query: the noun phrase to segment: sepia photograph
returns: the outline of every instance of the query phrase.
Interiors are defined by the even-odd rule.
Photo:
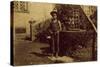
[[[50,64],[67,63],[82,62],[97,61],[97,6],[89,5],[68,4],[54,3],[33,2],[28,1],[12,1],[10,5],[11,9],[10,11],[11,13],[10,17],[11,21],[10,30],[11,28],[11,65],[17,66],[22,65],[31,65]]]

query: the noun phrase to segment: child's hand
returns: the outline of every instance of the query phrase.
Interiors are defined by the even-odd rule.
[[[47,36],[47,39],[51,39],[51,36]]]

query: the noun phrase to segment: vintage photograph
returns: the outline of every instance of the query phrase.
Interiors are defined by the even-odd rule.
[[[46,3],[22,1],[12,1],[10,6],[11,6],[11,48],[11,65],[17,66],[22,65],[32,65],[45,64],[49,64],[66,63],[79,62],[96,61],[97,59],[97,6],[89,5],[84,5],[70,4],[52,3]]]

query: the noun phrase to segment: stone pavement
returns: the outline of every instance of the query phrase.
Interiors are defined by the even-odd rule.
[[[38,64],[48,64],[57,63],[52,60],[47,57],[49,56],[44,55],[42,49],[43,48],[49,47],[49,45],[44,43],[35,42],[29,41],[25,40],[27,41],[23,40],[16,40],[14,46],[15,51],[14,55],[14,59],[15,65],[23,65]],[[58,60],[66,62],[73,62],[73,59],[69,57],[65,56],[64,57],[60,57],[56,59]]]

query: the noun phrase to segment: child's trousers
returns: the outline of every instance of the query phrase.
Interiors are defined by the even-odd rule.
[[[59,32],[53,32],[53,34],[51,36],[51,47],[52,55],[57,57],[59,53]]]

